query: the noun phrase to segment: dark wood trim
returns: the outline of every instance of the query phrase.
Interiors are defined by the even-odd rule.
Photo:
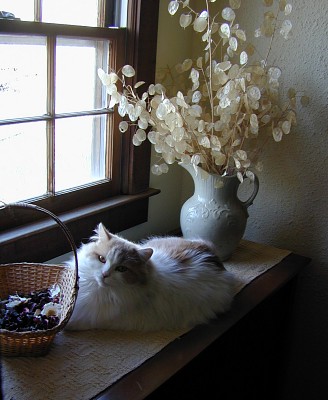
[[[157,38],[159,7],[159,0],[134,0],[129,2],[128,16],[129,24],[127,28],[128,35],[127,46],[127,63],[135,67],[136,73],[136,77],[135,81],[145,81],[147,85],[154,83],[155,78],[156,60]],[[133,146],[132,139],[133,132],[126,132],[123,138],[123,171],[125,171],[122,186],[122,192],[131,194],[141,192],[149,186],[149,178],[151,145],[147,140],[139,147]]]
[[[292,253],[267,272],[260,276],[244,288],[236,297],[232,309],[218,319],[207,325],[199,326],[169,344],[160,352],[114,384],[100,395],[94,397],[94,400],[139,400],[147,398],[152,399],[151,394],[162,385],[186,366],[225,334],[229,335],[229,330],[265,301],[271,298],[296,277],[299,272],[310,262],[308,258]],[[164,398],[174,398],[160,395],[155,399]],[[220,364],[220,355],[216,363]],[[252,364],[252,359],[247,361]],[[208,398],[204,392],[204,398]],[[217,379],[221,379],[218,374]],[[201,374],[202,370],[197,372]]]
[[[147,221],[149,197],[158,194],[160,190],[154,189],[149,190],[137,195],[122,195],[118,196],[69,211],[58,215],[61,221],[65,223],[71,232],[75,241],[77,247],[84,241],[88,240],[99,222],[103,222],[111,232],[116,233]],[[65,237],[56,223],[40,213],[43,219],[37,221],[32,223],[14,228],[0,233],[0,263],[27,262],[43,262],[70,251],[70,247]],[[15,218],[23,213],[30,213],[30,210],[10,210],[10,217]],[[38,213],[31,211],[31,214],[35,217],[39,217]]]
[[[114,28],[92,27],[58,24],[52,23],[12,20],[0,19],[0,33],[15,33],[45,35],[53,35],[74,36],[92,38],[104,38],[117,40],[122,35],[122,31],[125,31],[125,28]]]

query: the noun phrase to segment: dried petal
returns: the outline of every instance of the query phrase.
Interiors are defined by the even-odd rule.
[[[266,114],[261,118],[261,122],[264,124],[268,124],[271,120],[271,119],[270,115]]]
[[[174,15],[177,11],[179,7],[179,2],[177,0],[173,0],[172,2],[171,0],[168,6],[168,12],[172,15]]]
[[[188,27],[191,24],[192,20],[192,15],[190,14],[181,14],[179,22],[181,27],[184,28]]]
[[[98,76],[101,80],[103,85],[108,86],[106,85],[115,84],[118,80],[119,79],[116,73],[114,73],[106,74],[100,67],[98,70]]]
[[[211,147],[209,138],[206,136],[204,136],[199,139],[199,144],[205,148],[209,148]]]
[[[202,68],[203,61],[202,57],[199,57],[196,62],[196,64],[198,68]]]
[[[137,82],[134,86],[135,90],[136,89],[143,85],[144,84],[146,83],[144,81],[141,81]]]
[[[250,123],[251,127],[258,128],[258,120],[257,115],[253,113],[252,115],[251,113],[250,119]]]
[[[236,51],[238,46],[238,42],[236,38],[234,37],[230,37],[229,41],[229,45],[232,50],[235,51]]]
[[[292,5],[290,4],[286,4],[284,11],[284,12],[286,16],[290,14],[292,11]]]
[[[115,84],[110,84],[106,86],[106,91],[109,95],[113,95],[113,94],[117,93],[117,88]]]
[[[159,165],[159,169],[161,172],[162,173],[167,173],[169,169],[168,165],[165,163],[163,163]]]
[[[158,176],[162,174],[162,172],[160,166],[156,164],[154,164],[153,166],[152,164],[151,170],[152,174],[157,175],[158,175]]]
[[[173,129],[172,135],[173,139],[177,142],[179,142],[183,139],[185,132],[185,131],[183,127],[177,127]]]
[[[226,157],[223,153],[219,152],[220,153],[215,154],[215,164],[218,165],[224,165],[224,164],[226,161]]]
[[[247,155],[246,151],[242,150],[238,150],[237,149],[236,154],[239,159],[244,161],[247,160]]]
[[[134,146],[139,146],[143,143],[142,142],[135,133],[132,138],[132,142]]]
[[[284,20],[281,27],[280,32],[281,35],[286,39],[288,39],[289,36],[288,36],[292,28],[292,24],[290,20]]]
[[[151,84],[148,89],[149,96],[150,95],[152,96],[155,95],[155,85],[153,84]]]
[[[135,75],[135,71],[133,67],[129,65],[125,65],[122,69],[122,74],[127,77],[133,77]]]
[[[237,173],[237,176],[240,182],[242,183],[243,181],[243,176],[241,172],[239,170]]]
[[[225,23],[223,23],[220,28],[220,33],[223,38],[229,38],[231,33],[229,24]]]
[[[249,86],[247,89],[247,94],[250,99],[255,101],[259,100],[261,96],[261,92],[259,88],[256,86]]]
[[[234,11],[229,7],[227,7],[222,10],[222,18],[228,21],[232,21],[234,20],[236,16]]]
[[[257,38],[262,36],[262,32],[260,28],[257,28],[254,33],[254,37],[256,37]]]
[[[239,73],[239,68],[238,64],[234,64],[230,69],[228,73],[228,75],[229,79],[233,79],[237,78],[237,77]]]
[[[135,134],[140,141],[142,141],[146,140],[147,136],[145,131],[142,129],[138,129]]]
[[[198,81],[199,77],[199,71],[197,71],[197,70],[193,68],[190,73],[190,78],[192,81],[193,82]]]
[[[182,64],[182,70],[185,71],[189,70],[192,66],[192,60],[190,59],[185,59]]]
[[[291,125],[290,121],[284,121],[282,124],[282,130],[284,134],[289,134],[291,129]]]
[[[57,303],[52,302],[48,302],[50,303],[45,304],[41,312],[41,315],[44,315],[48,317],[52,316],[56,316],[59,317],[61,313],[61,305]]]
[[[243,41],[246,41],[246,35],[244,31],[240,29],[237,29],[235,35],[236,33],[237,38]]]
[[[141,129],[147,129],[148,125],[148,124],[147,120],[140,118],[138,121],[138,127]]]
[[[240,64],[242,65],[246,64],[248,60],[248,56],[246,52],[244,51],[242,51],[240,55]]]
[[[193,25],[194,25],[194,30],[197,32],[203,32],[207,27],[207,17],[202,17],[200,16],[196,18]]]
[[[277,142],[281,141],[283,134],[283,132],[281,128],[277,127],[276,126],[273,130],[273,137],[276,142]]]
[[[271,79],[277,80],[279,79],[281,75],[281,71],[280,68],[276,67],[270,67],[268,71],[268,74]]]
[[[153,144],[156,144],[158,140],[158,136],[159,136],[158,132],[150,131],[147,136],[149,141]]]
[[[231,68],[231,62],[229,61],[223,61],[225,62],[218,63],[215,68],[215,70],[218,69],[222,71],[226,71]]]
[[[198,103],[201,100],[202,96],[201,92],[199,91],[195,91],[193,94],[192,98],[192,102],[194,103]]]
[[[127,122],[125,121],[121,121],[119,125],[119,128],[120,132],[124,133],[125,132],[126,132],[129,126]]]

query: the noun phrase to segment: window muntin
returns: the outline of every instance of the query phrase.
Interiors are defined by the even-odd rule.
[[[106,143],[113,131],[111,124],[114,120],[106,115],[110,112],[105,108],[106,94],[97,75],[97,68],[102,67],[108,68],[110,42],[106,39],[91,39],[54,35],[0,35],[0,47],[8,57],[7,63],[0,67],[0,98],[3,104],[0,123],[4,132],[15,121],[15,128],[9,131],[17,133],[3,134],[0,143],[0,154],[6,151],[11,161],[8,165],[2,161],[3,175],[12,179],[7,181],[6,191],[1,191],[0,196],[1,200],[6,202],[53,196],[63,190],[67,190],[98,181],[110,180],[109,169],[104,167],[111,163],[111,149],[106,150]],[[47,178],[45,187],[44,182],[45,173],[38,170],[27,177],[28,168],[24,169],[19,166],[17,146],[35,159],[40,159],[37,167],[44,169],[44,153],[48,162],[45,169]],[[29,134],[27,120],[45,120],[44,138]],[[20,136],[20,141],[14,140],[15,134]],[[40,150],[40,143],[45,144],[45,149]],[[15,172],[8,171],[9,165]],[[93,115],[96,111],[100,116]],[[17,190],[18,182],[21,189]]]
[[[147,221],[148,198],[158,193],[156,189],[149,189],[150,147],[147,143],[137,148],[132,145],[130,135],[120,135],[118,128],[119,121],[114,113],[107,116],[112,119],[113,132],[107,143],[112,155],[112,164],[106,166],[111,175],[111,180],[83,187],[83,190],[64,191],[54,198],[39,199],[33,202],[52,211],[68,223],[77,243],[89,236],[99,220],[103,221],[114,233]],[[153,83],[156,54],[156,38],[159,0],[133,0],[128,3],[128,30],[69,26],[53,24],[40,24],[32,22],[0,20],[0,33],[13,34],[27,34],[74,37],[103,38],[108,39],[113,57],[110,57],[110,67],[117,69],[127,63],[137,66],[138,79]],[[51,222],[36,222],[38,215],[22,212],[15,216],[0,207],[0,254],[1,262],[10,262],[14,260],[27,260],[38,261],[50,259],[66,251],[67,243],[54,234]],[[106,8],[120,1],[121,0],[106,0]],[[89,113],[96,116],[98,110]],[[125,59],[125,54],[130,55],[129,59]],[[105,26],[116,26],[109,23]],[[33,123],[40,119],[37,117]]]
[[[11,0],[2,2],[2,9],[16,16],[13,33],[0,33],[0,49],[4,62],[0,69],[0,100],[3,105],[0,109],[0,125],[3,133],[0,142],[0,154],[6,150],[11,162],[7,164],[7,157],[2,158],[2,176],[6,177],[7,189],[0,191],[0,199],[5,202],[26,200],[30,201],[46,199],[71,190],[84,189],[85,185],[98,183],[114,186],[107,193],[118,193],[119,183],[112,185],[113,177],[117,181],[121,180],[119,161],[120,144],[114,137],[115,118],[106,108],[106,92],[97,75],[97,68],[107,69],[109,65],[116,68],[115,62],[124,63],[124,46],[118,46],[116,41],[111,39],[114,31],[106,30],[92,32],[92,37],[88,37],[90,33],[90,26],[100,27],[105,25],[105,12],[112,12],[116,22],[121,23],[123,12],[127,13],[127,0],[72,0],[68,2],[64,0]],[[18,142],[22,151],[31,155],[40,150],[40,143],[47,146],[35,158],[38,162],[37,173],[28,176],[29,168],[15,167],[16,154],[21,154],[16,148]],[[42,139],[37,135],[28,134],[27,126],[32,127],[31,121],[44,121]],[[78,32],[74,30],[73,36],[65,36],[66,28],[72,25],[80,26]],[[18,21],[39,21],[43,34],[39,35],[40,25],[27,25],[22,22],[22,33]],[[113,58],[110,58],[110,49],[114,49]],[[120,40],[124,35],[113,34]],[[28,33],[23,34],[25,27],[29,27]],[[19,134],[20,141],[12,139]],[[22,187],[17,191],[18,182]],[[30,185],[31,179],[36,181]],[[9,129],[14,122],[15,126]]]

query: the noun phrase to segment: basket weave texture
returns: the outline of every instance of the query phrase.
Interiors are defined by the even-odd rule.
[[[4,329],[0,329],[0,351],[2,356],[41,356],[48,353],[56,334],[64,328],[68,321],[73,311],[78,291],[78,268],[75,244],[67,227],[55,216],[47,210],[25,203],[15,203],[7,206],[10,207],[20,207],[33,208],[46,213],[52,217],[58,223],[68,239],[75,256],[76,267],[75,269],[69,266],[61,265],[33,263],[0,264],[0,299],[6,299],[10,295],[17,293],[27,294],[32,291],[36,291],[52,287],[55,283],[60,287],[61,309],[61,313],[59,324],[51,329],[22,332],[11,331]]]

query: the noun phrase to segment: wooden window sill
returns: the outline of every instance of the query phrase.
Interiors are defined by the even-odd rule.
[[[122,195],[98,202],[57,215],[67,226],[71,232],[77,246],[84,240],[90,236],[98,223],[103,222],[111,232],[115,233],[132,227],[147,221],[149,197],[158,194],[160,190],[151,188],[144,192],[134,195]],[[70,251],[70,246],[67,240],[57,224],[52,219],[48,218],[0,232],[0,263],[27,262],[43,262],[67,252]],[[34,213],[34,211],[24,210],[25,213]]]

